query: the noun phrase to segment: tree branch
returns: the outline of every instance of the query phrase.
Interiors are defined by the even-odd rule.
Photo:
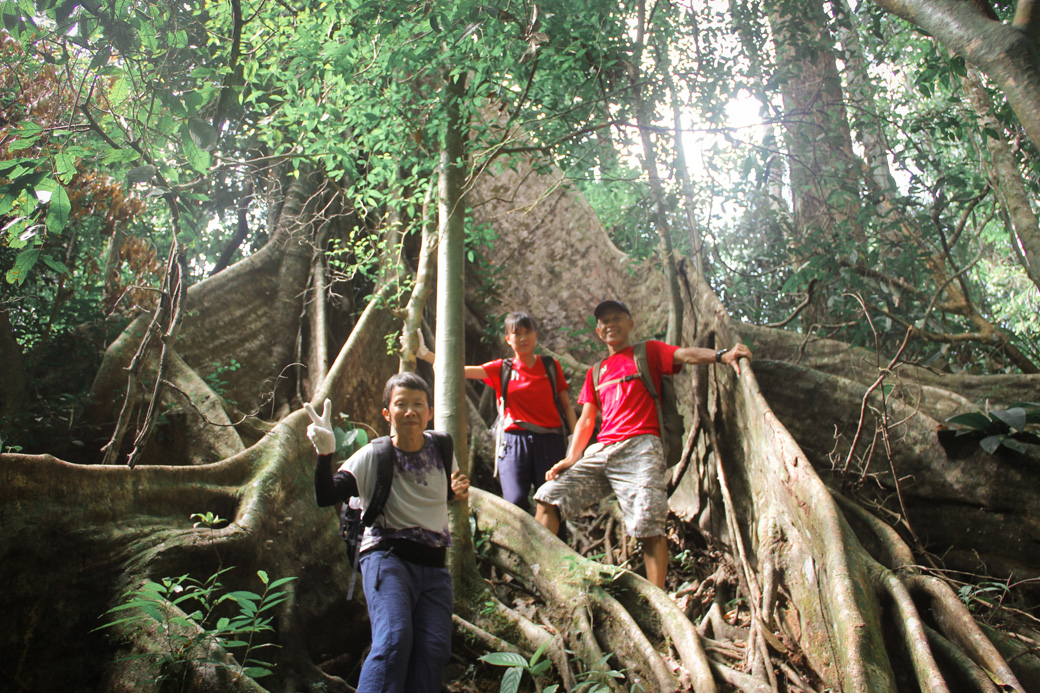
[[[1036,44],[1036,28],[1038,23],[1033,1],[1020,2],[1021,25],[1008,25],[994,20],[975,4],[961,0],[873,0],[878,6],[906,20],[937,39],[952,51],[980,67],[1000,86],[1033,143],[1040,146],[1040,52]],[[1022,3],[1029,6],[1021,9]]]

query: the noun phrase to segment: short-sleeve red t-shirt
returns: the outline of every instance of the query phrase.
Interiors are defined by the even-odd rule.
[[[615,443],[638,435],[649,434],[660,436],[656,407],[652,398],[640,379],[636,377],[630,380],[607,385],[599,390],[599,401],[602,417],[602,424],[597,440],[602,443]],[[679,347],[650,339],[646,344],[651,376],[660,392],[661,373],[675,373],[680,372],[682,364],[674,364],[674,353]],[[633,348],[629,347],[603,360],[598,382],[604,384],[638,372],[633,355]],[[590,369],[586,376],[578,404],[597,403]]]
[[[507,425],[505,430],[512,431],[525,430],[515,421],[521,421],[545,428],[558,428],[564,425],[560,418],[551,385],[540,355],[535,361],[532,367],[528,368],[519,358],[512,358],[511,379],[509,383],[506,411]],[[503,359],[497,359],[482,365],[487,376],[483,381],[493,388],[497,397],[501,399],[501,366]],[[562,369],[558,361],[554,361],[556,372],[557,391],[566,390],[567,386]]]

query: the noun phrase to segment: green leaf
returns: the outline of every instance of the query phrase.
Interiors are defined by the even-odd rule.
[[[39,160],[21,157],[19,158],[14,158],[2,161],[0,161],[0,174],[3,174],[13,169],[24,168],[22,164],[31,162],[34,163]],[[16,177],[16,175],[6,176],[10,178]]]
[[[1006,436],[1002,434],[998,435],[989,436],[980,441],[980,446],[983,450],[992,455],[1006,441]]]
[[[235,591],[227,593],[226,597],[243,605],[256,602],[261,599],[260,595],[247,591]]]
[[[211,159],[209,153],[196,146],[193,136],[182,139],[182,147],[189,165],[196,171],[200,173],[207,173],[211,164]]]
[[[1021,454],[1027,454],[1027,448],[1025,444],[1013,438],[1009,437],[1002,440],[1002,445]]]
[[[199,149],[203,151],[209,151],[217,144],[218,134],[214,127],[207,122],[199,118],[191,118],[188,122],[188,126],[190,138]]]
[[[27,277],[30,270],[36,264],[41,252],[41,248],[31,248],[33,249],[24,250],[16,257],[14,266],[6,273],[6,279],[9,284],[22,284]]]
[[[264,601],[258,611],[261,612],[268,610],[280,604],[288,599],[288,596],[281,592],[271,597],[269,596],[267,600]]]
[[[107,65],[112,53],[112,48],[111,44],[107,44],[94,56],[89,65],[88,70],[93,70],[103,66]],[[79,26],[83,27],[83,22],[81,21]]]
[[[124,75],[118,79],[113,86],[109,96],[109,101],[114,105],[121,105],[129,98],[130,90],[130,82]]]
[[[128,185],[132,185],[149,181],[157,173],[157,168],[151,164],[146,164],[131,169],[126,176],[126,181]]]
[[[523,674],[523,668],[515,667],[507,670],[503,676],[500,687],[500,693],[515,693],[518,691]]]
[[[259,578],[264,585],[268,585],[269,578],[267,572],[262,570],[257,570],[257,574]]]
[[[1021,408],[1026,411],[1027,423],[1040,423],[1040,403],[1028,402],[1014,402],[1009,405],[1009,408]]]
[[[76,157],[68,150],[63,150],[54,155],[54,176],[63,183],[69,183],[76,174]]]
[[[63,187],[59,187],[52,196],[50,202],[46,218],[46,226],[49,232],[56,234],[60,234],[63,229],[67,226],[70,216],[72,207],[70,199],[66,191]]]
[[[65,276],[71,276],[71,272],[65,264],[45,255],[40,258],[44,264],[45,264],[53,270],[58,273]]]
[[[18,139],[27,139],[34,140],[40,136],[43,131],[43,127],[33,122],[21,122],[14,134],[18,135]]]
[[[1020,431],[1024,429],[1027,422],[1027,418],[1025,409],[1016,407],[1006,410],[994,410],[990,412],[991,416],[998,419],[1006,424],[1014,431]]]
[[[31,148],[35,143],[35,138],[31,139],[18,139],[12,142],[8,146],[8,151],[11,152],[19,151],[25,149]]]
[[[294,580],[297,579],[294,575],[289,577],[281,578],[276,580],[268,585],[269,590],[274,590],[282,585]],[[264,577],[261,578],[263,581],[266,576],[264,573]]]
[[[478,658],[479,660],[496,666],[517,667],[526,667],[528,663],[526,658],[519,654],[508,652],[498,652],[486,654]]]
[[[530,660],[530,666],[534,666],[540,659],[549,645],[551,641],[547,639],[541,644],[532,656]]]
[[[139,605],[141,610],[156,622],[161,623],[164,621],[165,613],[155,602],[149,602],[149,603]]]
[[[988,417],[981,413],[975,412],[971,412],[953,416],[945,420],[949,423],[967,427],[976,430],[983,431],[987,430],[992,426],[992,422]]]

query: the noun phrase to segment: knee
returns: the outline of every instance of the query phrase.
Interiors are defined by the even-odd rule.
[[[390,657],[397,654],[410,651],[412,646],[412,624],[401,621],[380,624],[377,628],[373,623],[371,647],[372,653],[386,657]]]
[[[545,502],[544,501],[536,500],[536,509],[539,513],[551,516],[557,518],[560,516],[559,509],[556,505]]]
[[[557,506],[542,501],[536,500],[535,518],[539,523],[548,528],[555,531],[561,520],[561,516]]]

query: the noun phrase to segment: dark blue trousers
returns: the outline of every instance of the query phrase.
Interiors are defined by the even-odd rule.
[[[441,689],[444,669],[450,658],[453,602],[451,577],[447,569],[424,566],[402,559],[389,550],[375,550],[361,556],[360,565],[372,632],[372,646],[361,672],[357,693],[438,693]]]

